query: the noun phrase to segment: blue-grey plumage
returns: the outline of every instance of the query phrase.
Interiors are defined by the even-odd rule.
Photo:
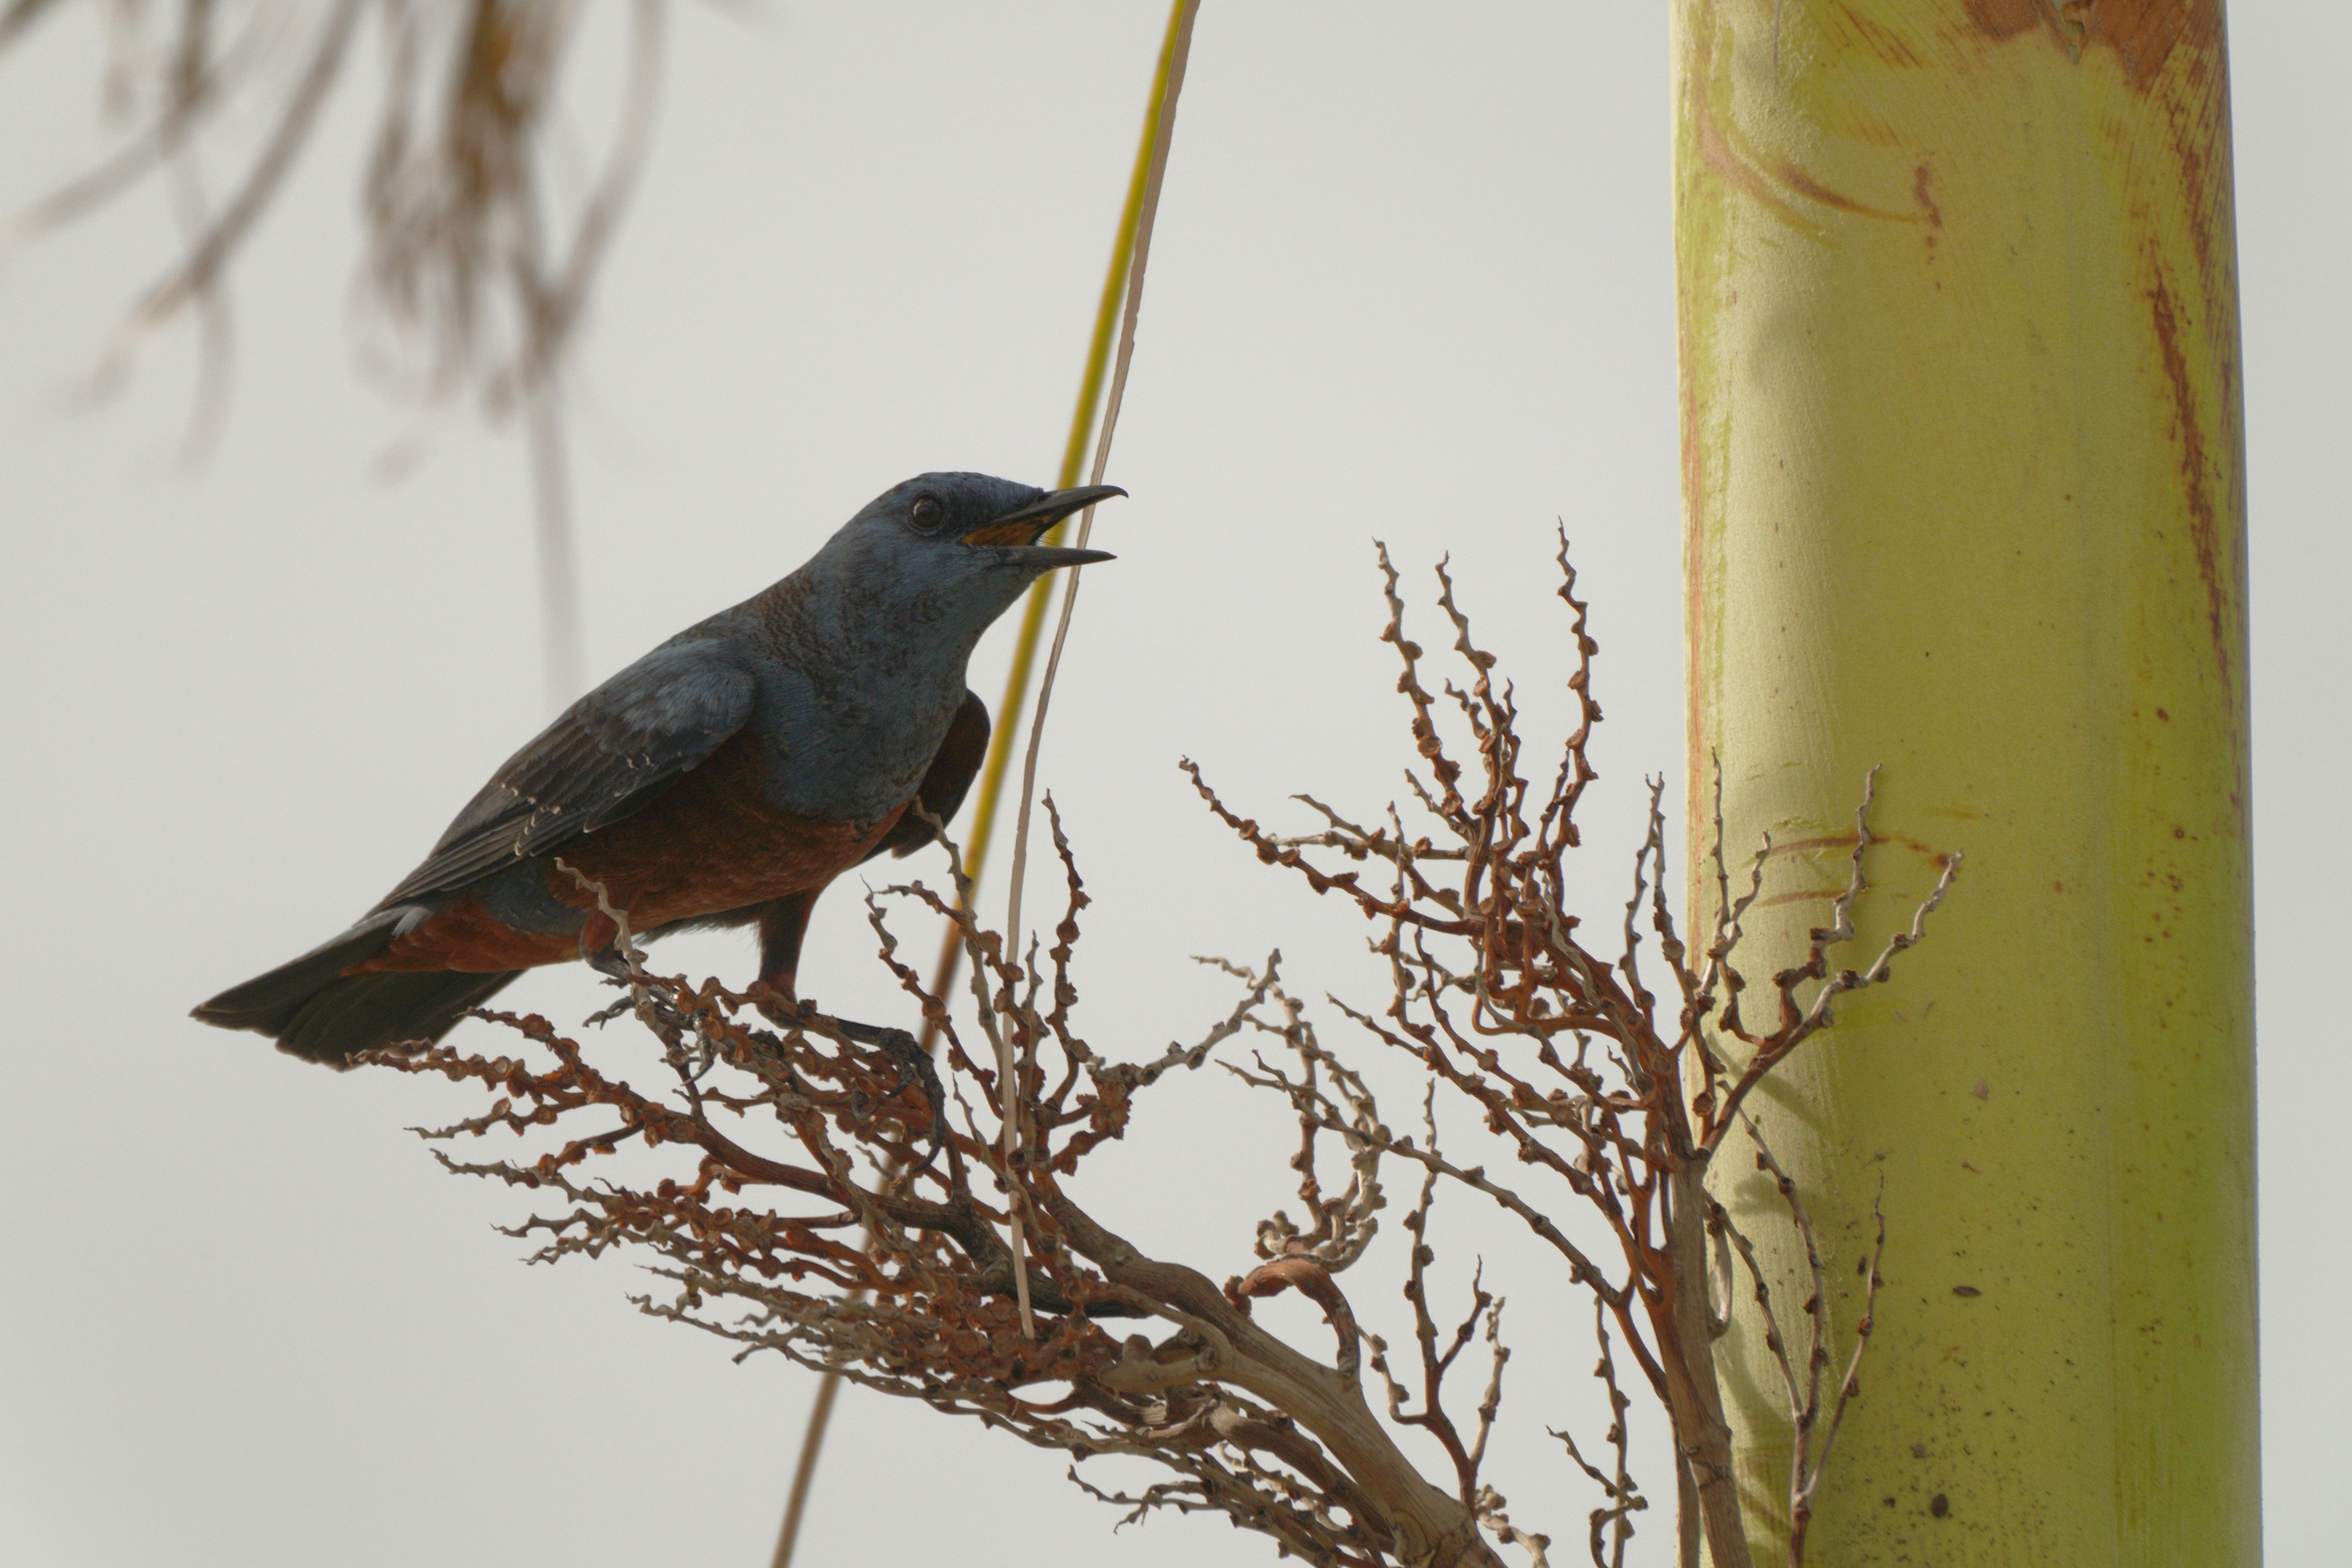
[[[957,808],[986,747],[987,711],[965,686],[965,667],[980,637],[1043,572],[1110,557],[1035,542],[1057,521],[1120,489],[1099,486],[1052,492],[980,474],[930,473],[895,487],[861,510],[801,568],[764,591],[677,635],[591,691],[514,755],[454,820],[427,858],[356,925],[317,950],[198,1006],[199,1020],[271,1035],[289,1052],[340,1065],[358,1049],[433,1041],[523,968],[581,955],[609,944],[614,930],[559,858],[597,881],[642,932],[710,923],[757,923],[763,942],[761,983],[789,995],[809,908],[839,870],[886,849],[907,854],[930,837],[910,803],[944,820]]]

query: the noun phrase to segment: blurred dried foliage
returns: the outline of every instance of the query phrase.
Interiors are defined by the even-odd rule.
[[[1395,805],[1370,828],[1307,796],[1319,830],[1276,837],[1232,810],[1192,772],[1212,810],[1257,851],[1376,921],[1393,984],[1378,1012],[1334,1003],[1374,1054],[1360,1065],[1325,1042],[1277,967],[1223,964],[1240,992],[1227,1016],[1145,1062],[1110,1061],[1079,1032],[1071,964],[1088,897],[1048,799],[1067,895],[1050,949],[1014,955],[972,916],[953,847],[950,890],[912,882],[867,894],[882,959],[942,1041],[936,1065],[908,1032],[856,1023],[649,972],[625,930],[611,978],[625,995],[591,1022],[637,1021],[592,1051],[541,1017],[487,1013],[529,1042],[517,1057],[438,1047],[380,1064],[475,1085],[494,1099],[485,1113],[425,1133],[437,1145],[501,1131],[536,1137],[535,1153],[444,1165],[554,1198],[514,1233],[541,1239],[541,1261],[627,1248],[669,1283],[642,1310],[986,1426],[1084,1462],[1118,1455],[1158,1469],[1139,1489],[1076,1483],[1137,1519],[1157,1509],[1215,1512],[1315,1563],[1498,1563],[1506,1549],[1544,1564],[1549,1539],[1515,1524],[1482,1473],[1505,1392],[1504,1304],[1469,1270],[1467,1311],[1439,1315],[1430,1223],[1441,1192],[1469,1193],[1511,1215],[1592,1300],[1609,1420],[1596,1445],[1559,1431],[1567,1458],[1600,1489],[1586,1542],[1595,1568],[1619,1568],[1648,1495],[1633,1479],[1620,1362],[1662,1402],[1674,1430],[1681,1560],[1749,1561],[1713,1358],[1737,1287],[1775,1310],[1769,1268],[1701,1180],[1735,1127],[1777,1188],[1808,1267],[1802,1308],[1773,1332],[1796,1441],[1787,1495],[1792,1563],[1869,1330],[1878,1251],[1861,1258],[1853,1344],[1836,1376],[1828,1268],[1802,1203],[1743,1109],[1762,1077],[1829,1023],[1836,996],[1884,981],[1958,868],[1865,969],[1833,969],[1871,843],[1864,794],[1848,881],[1801,962],[1772,975],[1778,1015],[1768,1028],[1742,1016],[1741,920],[1763,887],[1762,852],[1737,894],[1717,836],[1717,915],[1702,952],[1685,946],[1662,895],[1664,826],[1654,784],[1631,901],[1603,958],[1565,906],[1591,730],[1591,641],[1562,541],[1579,720],[1548,793],[1529,790],[1511,689],[1497,689],[1442,566],[1439,596],[1469,684],[1429,693],[1384,552],[1390,625],[1422,767],[1410,773],[1414,828]],[[1257,1224],[1250,1268],[1224,1280],[1108,1230],[1078,1201],[1081,1166],[1129,1127],[1143,1097],[1213,1058],[1245,1084],[1281,1096],[1297,1118],[1297,1203]],[[1415,1343],[1398,1352],[1361,1326],[1340,1279],[1368,1257],[1391,1159],[1420,1173],[1402,1282]],[[885,916],[905,903],[950,922],[971,962],[969,1008],[926,989]],[[1440,1150],[1440,1107],[1461,1102],[1528,1173],[1514,1186]],[[1265,1331],[1253,1303],[1293,1289],[1318,1310],[1333,1341],[1319,1357]],[[1364,1069],[1386,1049],[1424,1092],[1418,1133],[1392,1131]],[[1646,924],[1672,984],[1662,1004],[1637,963]],[[1418,1428],[1444,1459],[1426,1475],[1399,1444]],[[1448,749],[1447,730],[1475,748],[1473,773]]]
[[[184,449],[191,458],[208,449],[224,417],[233,343],[227,276],[320,125],[365,18],[375,18],[386,74],[362,187],[367,248],[355,299],[371,325],[364,360],[377,378],[404,396],[438,405],[470,388],[493,420],[526,409],[536,506],[536,544],[550,704],[561,708],[581,687],[583,643],[562,425],[561,380],[599,270],[649,145],[665,19],[664,0],[631,0],[627,72],[609,153],[562,204],[559,92],[586,8],[579,0],[265,0],[228,7],[209,0],[107,0],[108,59],[98,96],[111,147],[89,168],[0,226],[0,250],[69,224],[154,176],[165,180],[184,240],[177,257],[130,308],[89,381],[100,396],[123,383],[142,343],[192,311],[201,326],[198,389]],[[57,0],[10,0],[0,13],[0,54],[22,46]],[[224,148],[237,171],[216,198],[202,165]]]
[[[228,271],[317,132],[367,18],[377,25],[385,77],[362,184],[368,247],[359,295],[384,329],[374,362],[405,391],[435,398],[471,385],[494,413],[509,410],[557,368],[571,342],[646,153],[658,76],[664,11],[661,0],[632,0],[629,67],[612,147],[558,227],[550,208],[558,90],[584,9],[579,0],[265,0],[232,6],[206,0],[111,0],[104,5],[110,51],[98,97],[110,146],[86,170],[9,220],[0,237],[14,243],[58,229],[152,178],[169,180],[186,240],[179,255],[132,306],[108,364],[119,375],[138,341],[188,311],[220,312]],[[12,0],[0,14],[0,50],[24,47],[57,0]],[[200,165],[211,132],[239,165],[218,198],[209,193]]]

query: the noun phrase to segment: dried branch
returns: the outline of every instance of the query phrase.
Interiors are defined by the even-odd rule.
[[[1736,896],[1724,841],[1720,769],[1716,781],[1713,922],[1701,952],[1685,942],[1667,899],[1664,779],[1650,781],[1647,822],[1611,952],[1594,952],[1568,900],[1567,855],[1580,842],[1574,814],[1595,773],[1586,750],[1600,712],[1589,691],[1592,643],[1562,536],[1559,558],[1576,653],[1568,683],[1578,714],[1548,796],[1536,799],[1521,769],[1520,715],[1441,563],[1435,595],[1465,676],[1430,689],[1422,647],[1409,637],[1398,572],[1383,547],[1377,559],[1415,763],[1405,774],[1409,803],[1370,814],[1300,795],[1318,824],[1304,833],[1276,833],[1229,805],[1191,760],[1182,764],[1209,808],[1265,861],[1351,905],[1380,931],[1372,950],[1389,961],[1392,992],[1381,1010],[1338,1005],[1371,1040],[1416,1062],[1430,1086],[1459,1096],[1530,1178],[1505,1185],[1473,1165],[1353,1120],[1291,1073],[1227,1064],[1248,1083],[1286,1096],[1305,1130],[1350,1132],[1369,1153],[1411,1159],[1423,1169],[1423,1197],[1405,1224],[1416,1239],[1405,1287],[1421,1350],[1423,1392],[1412,1406],[1375,1337],[1372,1364],[1386,1384],[1392,1420],[1427,1428],[1455,1464],[1461,1498],[1475,1503],[1477,1442],[1465,1442],[1439,1405],[1437,1382],[1474,1331],[1486,1299],[1446,1341],[1427,1305],[1425,1224],[1440,1183],[1469,1187],[1517,1216],[1559,1254],[1600,1315],[1618,1463],[1606,1470],[1569,1451],[1608,1500],[1591,1521],[1594,1563],[1621,1563],[1641,1495],[1629,1475],[1610,1337],[1612,1330],[1667,1407],[1675,1434],[1684,1557],[1705,1546],[1720,1568],[1749,1561],[1713,1347],[1725,1331],[1735,1269],[1750,1279],[1801,1440],[1793,1496],[1809,1506],[1835,1415],[1822,1410],[1831,1306],[1810,1216],[1784,1173],[1778,1177],[1788,1223],[1808,1258],[1803,1364],[1790,1352],[1758,1252],[1703,1185],[1708,1164],[1760,1081],[1832,1022],[1837,997],[1888,980],[1895,957],[1916,943],[1958,874],[1958,854],[1942,856],[1939,880],[1866,965],[1836,969],[1831,954],[1859,937],[1853,908],[1866,883],[1876,771],[1864,780],[1847,882],[1798,962],[1772,973],[1780,1016],[1768,1031],[1741,1018],[1743,923],[1764,891],[1769,837]],[[1597,1225],[1618,1254],[1608,1268],[1578,1233]],[[1385,866],[1389,886],[1366,886],[1364,868]]]
[[[1437,1348],[1438,1331],[1428,1302],[1424,1271],[1436,1257],[1427,1241],[1428,1222],[1437,1190],[1439,1172],[1428,1171],[1418,1201],[1403,1225],[1413,1239],[1403,1293],[1412,1311],[1423,1373],[1420,1409],[1405,1409],[1406,1392],[1390,1373],[1384,1342],[1374,1336],[1372,1363],[1386,1388],[1388,1415],[1393,1422],[1423,1427],[1440,1442],[1454,1468],[1460,1498],[1475,1507],[1479,1488],[1478,1471],[1496,1405],[1499,1405],[1501,1371],[1507,1355],[1496,1333],[1499,1305],[1481,1286],[1479,1274],[1473,1272],[1471,1307],[1442,1354]],[[1465,1446],[1443,1404],[1443,1383],[1454,1362],[1467,1342],[1483,1315],[1487,1318],[1496,1356],[1488,1399],[1480,1405],[1480,1421],[1474,1445]],[[1436,1141],[1433,1109],[1425,1108],[1432,1146]]]
[[[1630,1473],[1630,1434],[1625,1416],[1631,1404],[1617,1382],[1604,1302],[1594,1300],[1595,1332],[1600,1352],[1593,1373],[1606,1391],[1611,1420],[1604,1437],[1613,1454],[1613,1467],[1606,1472],[1586,1459],[1569,1432],[1555,1430],[1550,1434],[1563,1444],[1570,1458],[1601,1489],[1606,1502],[1589,1515],[1589,1548],[1595,1568],[1622,1568],[1624,1552],[1634,1532],[1629,1515],[1648,1506]]]
[[[1547,1552],[1549,1537],[1523,1531],[1515,1526],[1506,1512],[1507,1500],[1490,1487],[1480,1487],[1475,1501],[1478,1521],[1498,1540],[1521,1548],[1528,1552],[1531,1568],[1549,1568]]]
[[[884,962],[941,1029],[947,1049],[935,1068],[905,1033],[654,972],[626,917],[591,878],[580,881],[619,931],[606,973],[622,998],[598,1016],[635,1022],[590,1050],[541,1017],[483,1012],[524,1042],[520,1054],[490,1056],[447,1045],[372,1057],[376,1066],[474,1085],[489,1101],[481,1112],[423,1131],[446,1167],[552,1200],[511,1228],[542,1263],[632,1250],[667,1285],[639,1309],[723,1339],[745,1354],[765,1352],[1085,1459],[1113,1453],[1159,1463],[1167,1478],[1134,1495],[1087,1489],[1131,1511],[1213,1510],[1311,1562],[1494,1565],[1469,1490],[1457,1497],[1421,1478],[1366,1404],[1359,1382],[1363,1331],[1335,1275],[1361,1258],[1381,1205],[1379,1109],[1361,1077],[1328,1057],[1270,959],[1260,971],[1223,966],[1242,982],[1241,1004],[1197,1041],[1143,1062],[1115,1062],[1078,1036],[1072,964],[1087,897],[1065,832],[1048,807],[1069,893],[1052,951],[1009,961],[1001,936],[920,882],[868,894]],[[1201,1271],[1153,1258],[1098,1224],[1071,1190],[1089,1153],[1125,1132],[1139,1096],[1246,1030],[1276,1037],[1290,1065],[1278,1070],[1330,1128],[1303,1122],[1297,1167],[1305,1224],[1279,1215],[1260,1231],[1262,1263],[1221,1290]],[[956,920],[976,981],[972,1007],[955,1016],[898,957],[885,913],[902,901]],[[1248,1315],[1253,1301],[1290,1289],[1315,1302],[1334,1336],[1335,1352],[1318,1360],[1266,1333]],[[625,1148],[667,1160],[659,1179],[592,1181],[586,1167]],[[468,1162],[448,1146],[493,1135],[529,1140],[531,1154]],[[1500,1395],[1491,1382],[1469,1454],[1472,1476]],[[1166,1337],[1113,1336],[1107,1323],[1160,1318]],[[1026,1238],[1030,1321],[1024,1323],[1018,1236]],[[1345,1178],[1317,1166],[1330,1149],[1343,1151]],[[959,1024],[1003,1049],[965,1050]],[[1024,1131],[1009,1155],[1002,1133],[1015,1118]],[[1500,1371],[1499,1326],[1485,1319]]]
[[[1334,1274],[1355,1263],[1378,1231],[1377,1214],[1386,1204],[1379,1178],[1380,1146],[1386,1137],[1371,1092],[1359,1075],[1323,1050],[1298,1002],[1278,984],[1276,952],[1261,973],[1246,970],[1220,959],[1200,959],[1248,984],[1251,988],[1230,1017],[1194,1050],[1194,1061],[1217,1041],[1246,1026],[1278,1037],[1299,1061],[1297,1079],[1256,1054],[1257,1075],[1223,1064],[1246,1083],[1280,1085],[1299,1112],[1301,1144],[1289,1163],[1301,1178],[1297,1193],[1309,1222],[1304,1228],[1279,1209],[1258,1227],[1256,1255],[1267,1258],[1296,1255],[1312,1256]],[[1336,1197],[1328,1197],[1318,1164],[1318,1137],[1326,1131],[1336,1132],[1349,1154],[1349,1182]],[[1258,1009],[1270,1002],[1280,1013],[1278,1024],[1261,1017]]]
[[[1864,1279],[1864,1306],[1856,1326],[1854,1346],[1825,1426],[1822,1421],[1821,1376],[1832,1359],[1832,1333],[1828,1280],[1814,1226],[1795,1183],[1773,1155],[1758,1124],[1743,1116],[1743,1122],[1755,1146],[1757,1169],[1770,1178],[1790,1215],[1790,1226],[1804,1252],[1812,1291],[1802,1306],[1809,1333],[1801,1396],[1784,1346],[1777,1342],[1779,1331],[1751,1247],[1732,1232],[1753,1275],[1786,1383],[1794,1435],[1789,1486],[1791,1563],[1801,1564],[1814,1500],[1835,1433],[1848,1405],[1859,1394],[1858,1368],[1871,1331],[1885,1235],[1884,1214],[1874,1200],[1876,1236],[1872,1254],[1858,1266]]]

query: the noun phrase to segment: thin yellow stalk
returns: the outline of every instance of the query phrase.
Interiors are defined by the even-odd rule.
[[[1176,0],[1172,48],[1163,56],[1158,116],[1145,141],[1150,156],[1143,197],[1128,240],[1133,255],[1116,365],[1096,447],[1090,483],[1101,483],[1115,434],[1131,360],[1150,240],[1198,0]],[[1020,952],[1021,914],[1038,755],[1051,694],[1071,621],[1083,568],[1072,568],[1036,704],[1024,760],[1009,890],[1005,940],[1011,953]],[[1000,1095],[1006,1111],[1002,1123],[1003,1155],[1009,1167],[1015,1152],[1030,1052],[1034,1052],[1033,1030],[1018,1074],[1012,1071],[1009,1035],[1000,1037]],[[1018,1186],[1007,1179],[1015,1279],[1024,1331],[1033,1337]],[[1082,547],[1089,540],[1095,508],[1090,503],[1081,514],[1077,542]]]
[[[1076,409],[1057,480],[1057,489],[1076,485],[1100,404],[1122,299],[1128,297],[1150,205],[1156,205],[1157,174],[1165,165],[1160,148],[1168,105],[1181,77],[1181,59],[1199,0],[1174,0],[1148,101],[1143,131],[1101,296]],[[1012,736],[1024,709],[1051,587],[1050,577],[1034,585],[1025,605],[1011,669],[999,708],[965,852],[970,877],[975,891],[990,842],[1010,758]],[[790,1568],[841,1378],[838,1371],[829,1371],[820,1385],[801,1447],[771,1568]],[[944,997],[962,958],[959,934],[952,924],[944,935],[931,988]],[[1130,303],[1119,361],[1120,384],[1132,350],[1133,307]],[[1018,1279],[1024,1324],[1029,1311],[1024,1267]],[[1013,1256],[1022,1258],[1018,1209],[1013,1216]],[[926,1022],[921,1042],[928,1050],[936,1036],[936,1024]],[[1097,477],[1108,453],[1108,431],[1096,458]],[[1090,508],[1081,522],[1081,538],[1091,526]],[[1046,539],[1055,542],[1063,530],[1058,524]],[[1034,778],[1034,741],[1029,772]]]
[[[1198,1],[1175,0],[1155,74],[1136,160],[1098,308],[1082,383],[1055,488],[1076,486],[1094,427],[1132,263],[1154,156],[1154,148],[1179,40]],[[1013,736],[1024,708],[1054,581],[1050,575],[1034,584],[1025,605],[1004,692],[1000,703],[966,847],[968,871],[976,888],[986,856],[1010,759]],[[935,993],[942,992],[961,960],[961,948],[951,930],[943,944]],[[1058,542],[1065,525],[1058,524],[1045,537],[1047,543]]]

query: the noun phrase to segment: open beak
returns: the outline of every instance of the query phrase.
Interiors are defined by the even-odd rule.
[[[1034,542],[1064,519],[1110,497],[1125,497],[1127,492],[1116,486],[1085,486],[1050,492],[1033,504],[1003,516],[962,536],[962,543],[995,548],[1005,563],[1042,571],[1115,559],[1108,552],[1086,549],[1037,545]]]

